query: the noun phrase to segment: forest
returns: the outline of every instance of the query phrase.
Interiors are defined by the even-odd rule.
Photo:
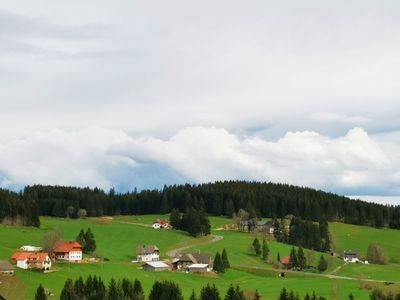
[[[400,206],[383,205],[356,200],[326,192],[305,187],[299,187],[286,184],[238,181],[226,181],[195,185],[180,185],[166,186],[160,190],[152,190],[134,191],[123,193],[116,193],[114,188],[107,192],[97,188],[93,189],[74,187],[35,185],[26,187],[18,194],[2,190],[0,194],[0,205],[8,209],[1,209],[3,219],[7,217],[14,218],[20,216],[27,221],[26,225],[39,224],[36,209],[37,203],[39,215],[61,217],[78,217],[78,211],[84,209],[87,216],[91,217],[105,215],[131,215],[169,213],[173,208],[183,212],[191,207],[201,210],[210,215],[222,215],[230,217],[241,208],[253,215],[260,217],[281,218],[289,214],[299,217],[304,220],[315,221],[325,220],[378,227],[400,228]]]

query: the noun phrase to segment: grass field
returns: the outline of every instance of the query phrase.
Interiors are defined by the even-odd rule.
[[[42,224],[41,228],[21,228],[0,226],[0,259],[8,259],[15,249],[25,244],[39,245],[42,237],[47,231],[57,228],[62,229],[64,240],[70,240],[75,238],[81,228],[91,228],[95,236],[98,252],[103,256],[109,258],[109,262],[88,264],[74,264],[56,263],[54,268],[59,270],[48,274],[36,273],[18,269],[15,276],[7,280],[0,286],[0,294],[5,295],[7,299],[32,299],[37,287],[41,283],[52,290],[56,296],[51,299],[57,299],[65,281],[69,277],[75,279],[81,275],[85,277],[90,274],[101,276],[106,282],[112,277],[118,278],[127,277],[140,279],[147,295],[155,280],[173,280],[179,283],[186,297],[188,297],[193,287],[198,294],[201,287],[209,283],[216,284],[223,295],[230,283],[239,284],[243,289],[253,291],[257,289],[264,299],[276,299],[282,286],[294,290],[302,294],[315,290],[329,299],[346,299],[350,291],[359,299],[368,299],[369,291],[358,289],[359,284],[357,280],[334,279],[312,275],[292,274],[284,278],[279,278],[276,272],[268,270],[256,269],[264,266],[268,268],[272,266],[251,254],[249,248],[254,236],[245,233],[214,230],[231,221],[225,218],[211,218],[213,233],[225,237],[220,241],[205,245],[198,245],[199,240],[191,238],[185,233],[173,230],[157,230],[141,225],[134,225],[130,223],[151,224],[152,220],[159,216],[130,216],[128,217],[117,217],[111,222],[101,222],[96,219],[78,220],[71,220],[52,218],[41,218]],[[197,275],[174,272],[151,273],[138,269],[138,265],[130,262],[135,256],[135,247],[141,243],[156,244],[164,256],[168,250],[186,245],[192,246],[192,251],[207,251],[214,255],[216,251],[220,251],[225,247],[228,251],[229,258],[233,267],[225,274],[215,277],[205,277]],[[359,272],[380,273],[379,277],[386,279],[384,275],[395,276],[397,265],[391,265],[387,267],[375,266],[350,265],[340,270],[338,275],[356,277]],[[289,254],[291,246],[269,241],[270,258],[275,259],[278,251],[282,257]],[[340,265],[339,259],[332,259],[330,269]],[[337,238],[342,245],[348,246],[340,238],[340,233]],[[319,254],[315,253],[314,257],[318,260]]]
[[[330,232],[333,234],[336,241],[336,246],[338,253],[346,249],[355,249],[359,250],[361,255],[365,257],[367,252],[368,245],[371,243],[375,243],[384,247],[386,250],[392,263],[400,263],[400,231],[398,230],[383,228],[385,229],[378,229],[369,227],[345,224],[341,223],[330,223]]]

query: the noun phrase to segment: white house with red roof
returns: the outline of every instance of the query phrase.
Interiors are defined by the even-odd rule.
[[[157,219],[153,221],[152,227],[155,229],[166,229],[170,227],[169,222],[163,219]]]
[[[16,261],[16,265],[18,268],[27,269],[31,269],[50,270],[52,264],[49,256],[48,253],[44,253],[40,252],[39,253],[35,252],[18,251],[13,254],[12,259],[12,260]]]
[[[82,259],[82,247],[78,242],[72,241],[68,241],[70,242],[63,242],[55,246],[53,250],[55,255],[56,260],[63,261],[76,262],[80,262]]]

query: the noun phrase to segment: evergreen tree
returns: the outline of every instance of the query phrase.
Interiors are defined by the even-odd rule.
[[[163,194],[160,206],[160,214],[165,214],[169,212],[170,212],[170,210],[168,198],[166,193],[164,191],[164,194]]]
[[[200,300],[221,300],[219,293],[215,285],[210,286],[208,283],[207,286],[203,287],[201,291],[200,298]]]
[[[226,269],[230,268],[230,265],[226,249],[224,247],[222,253],[221,257],[223,265],[223,268]]]
[[[354,300],[355,299],[352,293],[350,293],[348,297],[348,300]]]
[[[324,272],[327,268],[328,264],[327,266],[327,261],[325,259],[323,255],[322,254],[318,263],[318,269],[320,273]]]
[[[299,266],[298,265],[297,255],[296,251],[294,247],[292,247],[290,254],[290,262],[291,268],[295,268]]]
[[[189,300],[197,300],[194,289],[192,289],[192,292],[190,298],[189,296]]]
[[[123,293],[125,298],[132,299],[134,297],[133,286],[132,281],[126,278],[123,278],[122,281],[122,287]]]
[[[281,262],[280,261],[281,259],[280,258],[280,253],[278,251],[277,256],[277,261]]]
[[[269,253],[269,249],[267,243],[265,239],[263,239],[262,252],[262,256],[263,260],[265,260],[266,261],[268,257]]]
[[[303,248],[301,247],[298,248],[297,257],[297,265],[300,270],[304,269],[306,266],[306,258],[304,254]]]
[[[243,291],[242,292],[237,284],[236,288],[234,288],[232,284],[231,284],[225,296],[224,300],[245,300],[244,294]]]
[[[286,288],[283,288],[280,293],[280,295],[278,299],[279,300],[289,300],[288,296],[288,292],[287,292]]]
[[[83,248],[84,250],[86,246],[85,239],[85,234],[83,229],[81,229],[77,237],[76,236],[76,240]]]
[[[41,283],[37,289],[34,299],[35,300],[47,300],[47,294],[46,296],[45,291],[42,285]]]
[[[79,298],[83,298],[85,294],[85,284],[81,275],[74,283],[74,288],[76,293]]]
[[[215,256],[213,266],[213,270],[218,273],[224,273],[225,269],[224,270],[224,265],[220,254],[218,251]]]
[[[66,281],[63,289],[60,296],[60,300],[79,300],[79,299],[75,291],[73,282],[71,279],[67,279]]]
[[[228,217],[232,218],[235,211],[232,199],[230,197],[225,203],[224,211],[224,215]]]
[[[259,242],[258,238],[256,238],[254,239],[252,244],[255,255],[258,256],[261,254],[261,246]]]
[[[193,208],[189,208],[186,213],[185,215],[185,219],[188,220],[187,224],[185,224],[186,226],[185,230],[192,236],[195,237],[199,236],[201,234],[202,228],[200,221],[200,218],[198,212]]]
[[[112,300],[122,300],[124,296],[124,291],[123,293],[122,285],[120,281],[117,282],[113,277],[110,282],[108,290],[107,299]]]
[[[161,282],[156,281],[153,285],[152,289],[149,296],[149,300],[183,300],[183,298],[181,290],[177,284],[171,281],[167,281]]]
[[[144,292],[140,281],[137,279],[135,279],[133,285],[133,292],[134,296],[132,300],[144,300],[145,298]]]
[[[90,253],[94,251],[95,251],[96,247],[96,243],[94,237],[94,236],[90,228],[88,228],[84,236],[85,243],[85,247],[84,250],[86,253]]]
[[[173,228],[177,229],[181,229],[181,215],[179,211],[180,210],[174,209],[173,208],[170,214],[170,224]]]

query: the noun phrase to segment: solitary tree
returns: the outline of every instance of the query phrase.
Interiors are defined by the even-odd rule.
[[[318,265],[318,269],[320,273],[321,271],[321,273],[325,271],[326,270],[328,265],[327,266],[327,261],[325,259],[323,255],[321,255]]]
[[[297,257],[297,265],[300,270],[304,269],[304,268],[306,265],[306,260],[303,249],[304,248],[300,247],[298,248]]]
[[[85,252],[93,252],[96,248],[96,244],[93,233],[92,232],[90,228],[88,228],[84,236],[85,244],[85,249],[84,247]]]
[[[224,248],[222,252],[222,253],[221,257],[224,269],[226,269],[230,268],[230,265],[226,249]]]
[[[47,300],[47,295],[46,297],[45,291],[41,283],[37,289],[34,300]]]
[[[297,255],[296,251],[294,247],[292,247],[290,254],[290,264],[292,268],[294,268],[298,266]]]
[[[265,239],[263,239],[262,252],[262,258],[265,260],[267,260],[269,253],[269,249],[267,243]]]
[[[252,244],[255,255],[259,256],[261,253],[261,246],[259,242],[258,238],[255,238]]]
[[[213,266],[213,270],[218,273],[224,273],[225,270],[223,262],[221,256],[219,252],[217,252],[215,256]]]

